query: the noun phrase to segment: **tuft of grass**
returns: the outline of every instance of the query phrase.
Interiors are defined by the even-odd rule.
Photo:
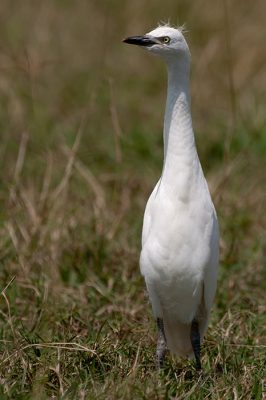
[[[265,247],[266,205],[265,160],[265,42],[264,1],[244,2],[179,1],[174,4],[171,0],[147,2],[97,1],[46,1],[41,4],[30,0],[23,4],[8,2],[1,4],[0,23],[1,44],[0,59],[0,127],[1,135],[0,158],[0,292],[0,398],[7,399],[209,399],[265,399],[265,370],[266,256]],[[170,16],[172,24],[187,22],[187,36],[192,58],[191,81],[192,109],[198,151],[218,214],[221,234],[221,256],[218,285],[208,330],[202,348],[204,382],[198,382],[194,361],[182,360],[168,354],[163,372],[155,373],[156,327],[138,266],[142,221],[146,201],[160,175],[163,159],[162,129],[166,91],[166,72],[162,63],[140,51],[120,44],[123,37],[145,33]]]

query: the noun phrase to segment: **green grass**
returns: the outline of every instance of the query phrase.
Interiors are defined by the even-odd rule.
[[[2,293],[0,300],[0,399],[260,399],[266,396],[265,350],[266,288],[265,261],[266,191],[265,170],[266,166],[265,115],[266,98],[264,1],[240,2],[228,3],[229,41],[233,57],[229,58],[224,4],[207,0],[150,2],[94,1],[48,1],[38,4],[30,0],[26,3],[2,3],[0,17],[0,129],[1,135],[0,158],[0,285]],[[204,382],[198,382],[194,361],[182,360],[168,354],[164,369],[158,377],[155,370],[156,326],[138,267],[142,221],[146,202],[161,173],[163,158],[162,130],[166,93],[166,72],[162,63],[138,49],[121,44],[122,37],[145,33],[170,16],[172,23],[187,22],[187,38],[192,55],[191,87],[193,120],[198,151],[218,214],[221,237],[221,256],[217,291],[202,351]],[[234,94],[229,84],[228,65],[233,67]],[[236,111],[231,109],[232,95],[236,100]],[[15,280],[5,289],[15,275]]]

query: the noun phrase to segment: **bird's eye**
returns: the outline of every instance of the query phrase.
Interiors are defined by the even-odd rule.
[[[169,43],[170,42],[170,38],[168,37],[164,37],[163,40],[164,43]]]

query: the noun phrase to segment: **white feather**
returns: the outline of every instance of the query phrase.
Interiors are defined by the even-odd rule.
[[[160,26],[148,34],[156,38],[167,36],[171,39],[168,45],[153,45],[144,49],[162,59],[166,64],[168,72],[168,89],[164,128],[164,164],[161,178],[154,189],[147,203],[144,218],[140,264],[141,272],[145,279],[155,318],[163,318],[168,346],[172,352],[183,357],[188,356],[193,357],[193,352],[190,340],[190,329],[193,318],[198,315],[201,340],[202,341],[208,325],[209,316],[216,289],[217,276],[219,257],[219,228],[216,214],[198,156],[195,143],[191,117],[189,84],[190,58],[189,50],[181,30],[175,29],[168,26]]]

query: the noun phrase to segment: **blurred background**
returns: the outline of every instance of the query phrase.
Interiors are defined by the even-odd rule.
[[[140,275],[138,261],[140,251],[142,220],[146,202],[161,173],[163,158],[162,134],[167,84],[166,68],[162,62],[136,47],[123,44],[121,40],[128,36],[145,34],[162,22],[178,25],[186,24],[186,37],[191,53],[191,82],[192,114],[198,152],[218,214],[221,236],[221,260],[219,281],[210,330],[215,337],[216,326],[224,315],[229,316],[221,324],[235,321],[235,331],[238,338],[254,335],[243,321],[226,314],[228,309],[265,310],[266,275],[265,271],[266,195],[266,70],[265,66],[266,6],[263,0],[230,1],[190,0],[132,0],[53,0],[40,1],[26,0],[22,2],[2,1],[0,5],[0,167],[0,201],[1,291],[16,274],[16,279],[6,291],[13,321],[15,338],[10,329],[7,301],[1,295],[2,319],[2,360],[6,369],[4,381],[8,386],[9,372],[14,368],[19,376],[23,364],[4,360],[16,346],[35,343],[37,334],[49,341],[67,341],[69,332],[89,341],[108,316],[120,342],[126,340],[123,332],[130,332],[133,343],[140,340],[131,325],[133,320],[146,332],[152,346],[155,342],[155,327],[150,308],[144,297],[144,283]],[[26,378],[24,385],[30,390],[30,380]],[[53,383],[55,390],[59,385],[55,376]]]

